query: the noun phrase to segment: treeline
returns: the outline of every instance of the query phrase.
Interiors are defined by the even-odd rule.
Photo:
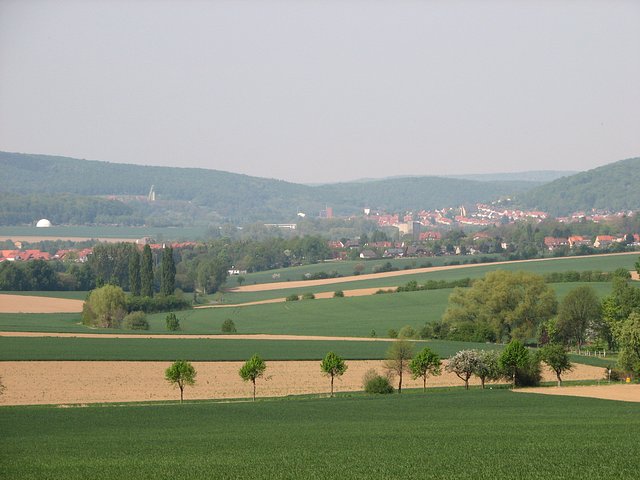
[[[8,225],[31,224],[42,218],[48,218],[54,225],[65,224],[105,224],[144,225],[144,218],[135,212],[130,206],[120,201],[64,194],[40,194],[23,195],[16,193],[2,192],[0,196],[0,225]]]
[[[95,277],[93,272],[87,264],[67,264],[57,261],[34,260],[26,262],[0,262],[0,290],[5,291],[87,291],[95,288]]]

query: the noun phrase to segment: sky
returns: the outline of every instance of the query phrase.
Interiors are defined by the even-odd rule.
[[[551,170],[585,170],[640,154],[640,2],[575,0],[317,1],[193,1],[0,0],[0,150],[67,156],[120,163],[207,168],[304,183],[331,182],[402,175],[433,175]]]

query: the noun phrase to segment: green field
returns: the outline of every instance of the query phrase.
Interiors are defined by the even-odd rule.
[[[257,353],[267,360],[321,360],[328,351],[333,351],[347,359],[383,359],[391,344],[387,342],[373,341],[341,341],[337,340],[319,341],[308,340],[180,339],[146,339],[134,338],[128,339],[89,338],[26,337],[0,337],[0,361],[47,360],[67,360],[88,361],[92,360],[165,361],[173,361],[177,359],[186,359],[192,361],[242,361]],[[461,342],[454,342],[433,340],[415,342],[415,351],[428,346],[444,357],[448,357],[463,349],[477,348],[492,349],[502,349],[501,345]]]
[[[591,399],[514,393],[507,390],[436,389],[425,393],[410,393],[385,397],[350,396],[331,399],[290,399],[243,402],[76,408],[32,407],[1,407],[0,416],[0,478],[15,479],[168,479],[352,479],[375,478],[442,479],[573,479],[600,478],[633,479],[638,477],[636,460],[640,454],[640,404]]]
[[[157,240],[193,240],[205,238],[207,227],[137,227],[89,226],[54,226],[47,228],[37,228],[33,226],[1,226],[0,231],[0,237],[5,237],[15,240],[25,239],[25,237],[56,237],[107,238],[138,239],[149,236]]]
[[[560,258],[549,260],[514,263],[499,265],[490,264],[457,268],[450,270],[408,274],[394,277],[365,280],[357,280],[358,277],[353,277],[354,281],[318,286],[307,286],[300,288],[241,293],[229,292],[224,295],[224,303],[241,303],[265,299],[285,297],[293,293],[300,294],[307,292],[313,293],[366,288],[377,288],[403,285],[412,280],[423,283],[429,280],[443,280],[450,281],[465,278],[480,278],[490,271],[501,270],[516,271],[520,270],[538,274],[569,271],[567,270],[582,271],[588,270],[609,272],[619,268],[633,270],[638,257],[634,254],[630,255],[579,257]]]
[[[48,297],[53,298],[72,299],[85,300],[89,292],[85,291],[0,291],[0,295],[4,294],[11,295],[34,296]]]
[[[446,308],[451,289],[441,289],[359,297],[322,299],[239,307],[199,309],[176,312],[180,320],[183,334],[218,334],[225,319],[229,318],[233,320],[239,333],[250,333],[369,337],[374,329],[377,336],[385,336],[390,328],[398,330],[408,324],[419,330],[425,323],[439,320]],[[90,333],[126,333],[134,335],[139,332],[124,330],[91,329],[80,324],[80,314],[0,314],[0,331],[32,331]],[[581,285],[588,285],[594,288],[601,297],[610,293],[611,283],[568,283],[552,284],[560,299],[569,291]],[[150,330],[140,333],[166,333],[165,321],[166,313],[149,315]]]

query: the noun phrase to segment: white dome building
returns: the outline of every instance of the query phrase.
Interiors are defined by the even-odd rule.
[[[47,219],[41,219],[36,223],[36,227],[41,228],[51,227],[52,226],[51,222]]]

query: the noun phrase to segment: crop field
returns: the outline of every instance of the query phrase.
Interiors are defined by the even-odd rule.
[[[433,272],[426,274],[416,274],[407,269],[407,276],[396,277],[402,284],[413,279],[417,280],[421,279],[448,280],[469,277],[475,278],[483,276],[486,272],[497,269],[516,270],[523,270],[539,273],[561,272],[568,270],[584,271],[589,270],[612,271],[620,267],[632,270],[640,252],[635,254],[601,255],[578,257],[555,258],[500,265],[485,264],[481,265],[468,264],[459,266],[452,271],[459,271],[452,276],[439,276],[448,271]],[[364,266],[363,274],[374,273],[375,268],[390,262],[394,268],[402,270],[408,267],[419,268],[424,266],[428,263],[435,267],[455,262],[462,264],[479,258],[474,256],[444,256],[435,257],[349,261],[335,261],[246,274],[243,285],[303,280],[304,273],[331,272],[335,271],[344,276],[352,276],[355,265],[360,264]],[[228,281],[228,286],[233,287],[237,285],[237,276],[231,276]],[[366,281],[362,281],[363,285],[356,288],[367,288]],[[381,286],[379,283],[371,286]],[[354,277],[355,282],[359,277]]]
[[[374,341],[320,340],[264,340],[230,339],[200,339],[84,338],[62,337],[0,337],[0,361],[31,360],[74,360],[171,361],[178,359],[187,359],[191,361],[236,361],[245,360],[256,352],[266,360],[315,360],[322,359],[328,351],[333,351],[347,359],[383,359],[390,345],[388,342]],[[501,345],[430,340],[416,342],[415,351],[428,346],[444,357],[448,357],[460,350],[472,348],[501,349]]]
[[[135,478],[180,479],[300,478],[305,479],[418,478],[422,479],[495,478],[532,479],[637,478],[636,458],[640,455],[640,404],[591,399],[514,393],[504,390],[479,390],[446,389],[384,397],[365,397],[358,395],[332,399],[289,399],[234,403],[187,403],[183,405],[131,405],[114,408],[3,407],[0,422],[0,478],[110,479]]]
[[[89,292],[85,291],[0,291],[0,295],[10,295],[33,296],[55,298],[70,299],[85,300]]]
[[[567,270],[582,271],[591,270],[612,271],[618,268],[633,269],[638,255],[623,255],[580,257],[575,257],[497,265],[493,264],[478,266],[467,266],[442,270],[402,275],[393,277],[357,280],[356,276],[352,280],[341,283],[329,283],[322,285],[297,285],[291,288],[250,292],[242,292],[232,291],[225,293],[224,298],[225,303],[241,303],[273,298],[282,298],[294,293],[298,295],[309,291],[313,293],[365,288],[379,288],[402,285],[414,280],[421,284],[429,280],[443,280],[450,281],[465,278],[480,278],[490,271],[501,270],[516,271],[520,270],[540,274],[569,271]]]
[[[181,325],[181,334],[220,334],[222,323],[227,319],[233,319],[239,334],[249,333],[370,337],[373,329],[378,337],[386,336],[389,329],[399,329],[406,325],[411,325],[417,330],[426,323],[439,320],[446,308],[451,289],[429,290],[359,297],[307,300],[241,307],[200,309],[177,312]],[[0,331],[26,331],[91,333],[137,333],[130,330],[90,329],[82,325],[79,314],[0,314]],[[591,285],[601,297],[610,293],[611,283],[588,283],[568,283],[552,284],[560,299],[569,291],[581,285]],[[165,320],[166,314],[149,315],[150,329],[141,333],[166,333]]]

